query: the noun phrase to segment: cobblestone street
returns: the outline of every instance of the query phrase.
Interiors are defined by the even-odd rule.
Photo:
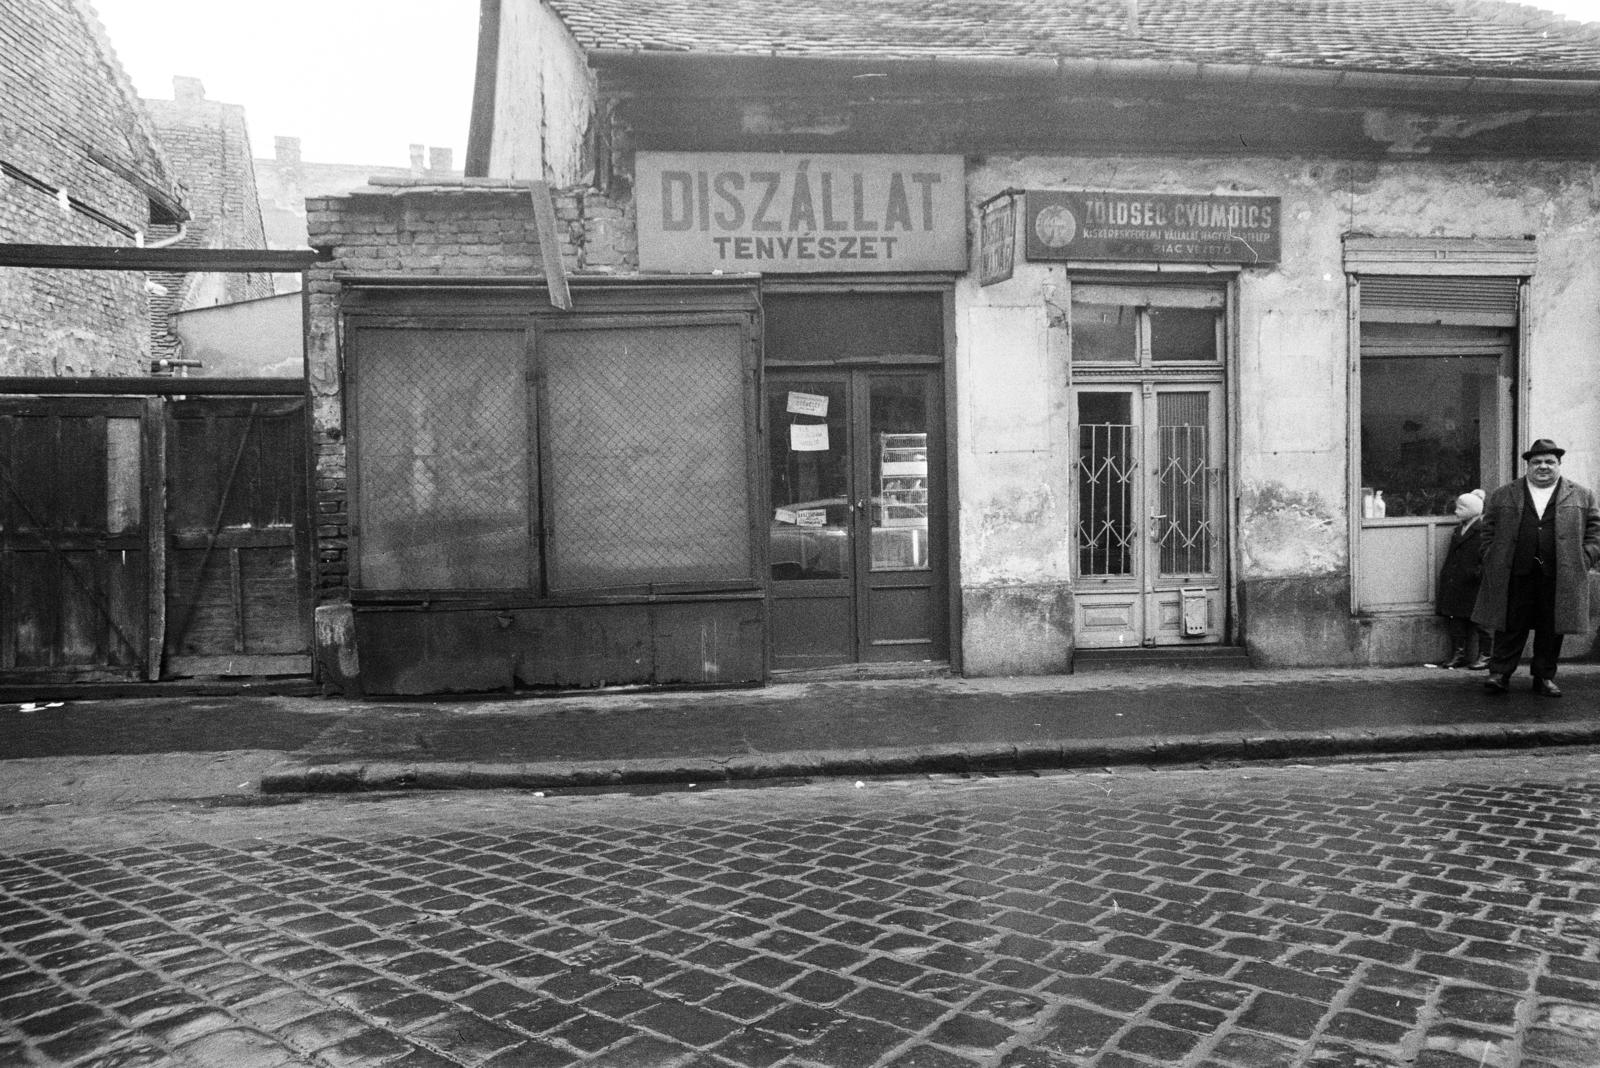
[[[1205,1068],[1595,1068],[1600,1047],[1600,757],[1571,752],[1377,764],[821,783],[750,790],[559,796],[496,792],[323,799],[262,807],[144,806],[95,812],[65,807],[8,812],[0,825],[0,1065],[388,1065],[824,1066],[828,1068],[1088,1065]]]

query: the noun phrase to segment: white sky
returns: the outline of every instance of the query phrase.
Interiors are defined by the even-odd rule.
[[[244,106],[255,157],[272,158],[275,136],[300,136],[305,161],[407,167],[411,143],[451,148],[456,170],[464,161],[476,56],[479,0],[271,0],[264,4],[231,0],[89,0],[105,26],[120,61],[143,98],[171,99],[174,75],[200,78],[208,99]]]
[[[271,158],[276,136],[300,136],[306,162],[407,166],[410,143],[451,148],[456,169],[463,165],[472,94],[479,6],[477,0],[273,0],[268,4],[221,0],[91,0],[107,29],[120,60],[142,97],[171,99],[174,75],[199,77],[210,99],[244,106],[255,157]],[[1600,0],[1540,0],[1531,4],[1576,20],[1600,22]]]

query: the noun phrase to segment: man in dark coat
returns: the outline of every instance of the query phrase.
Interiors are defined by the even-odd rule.
[[[1600,508],[1592,491],[1561,476],[1560,464],[1564,451],[1548,438],[1536,440],[1522,456],[1527,465],[1527,475],[1495,490],[1487,497],[1482,521],[1483,573],[1472,619],[1495,634],[1485,689],[1494,694],[1506,693],[1530,631],[1535,635],[1530,666],[1534,693],[1549,697],[1562,696],[1554,680],[1564,634],[1587,632],[1589,620],[1588,571],[1600,561]]]

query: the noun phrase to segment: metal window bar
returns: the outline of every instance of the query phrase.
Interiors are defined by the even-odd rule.
[[[1126,424],[1090,424],[1079,426],[1078,482],[1080,509],[1078,536],[1079,540],[1080,574],[1093,577],[1130,575],[1134,568],[1132,509],[1133,476],[1137,466],[1132,450],[1133,426]]]
[[[1158,399],[1158,497],[1160,508],[1153,533],[1160,547],[1160,568],[1162,575],[1188,575],[1210,573],[1216,539],[1216,526],[1211,492],[1212,470],[1208,464],[1209,438],[1206,397],[1202,394],[1167,393]]]

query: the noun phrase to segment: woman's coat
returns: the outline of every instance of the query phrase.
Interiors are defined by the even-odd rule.
[[[1590,605],[1588,571],[1600,561],[1600,510],[1591,491],[1562,477],[1548,506],[1555,508],[1556,572],[1554,623],[1558,634],[1586,633],[1589,629]],[[1513,552],[1527,496],[1526,478],[1519,478],[1488,495],[1480,523],[1484,549],[1481,583],[1472,618],[1479,625],[1492,631],[1505,629],[1507,598]]]

